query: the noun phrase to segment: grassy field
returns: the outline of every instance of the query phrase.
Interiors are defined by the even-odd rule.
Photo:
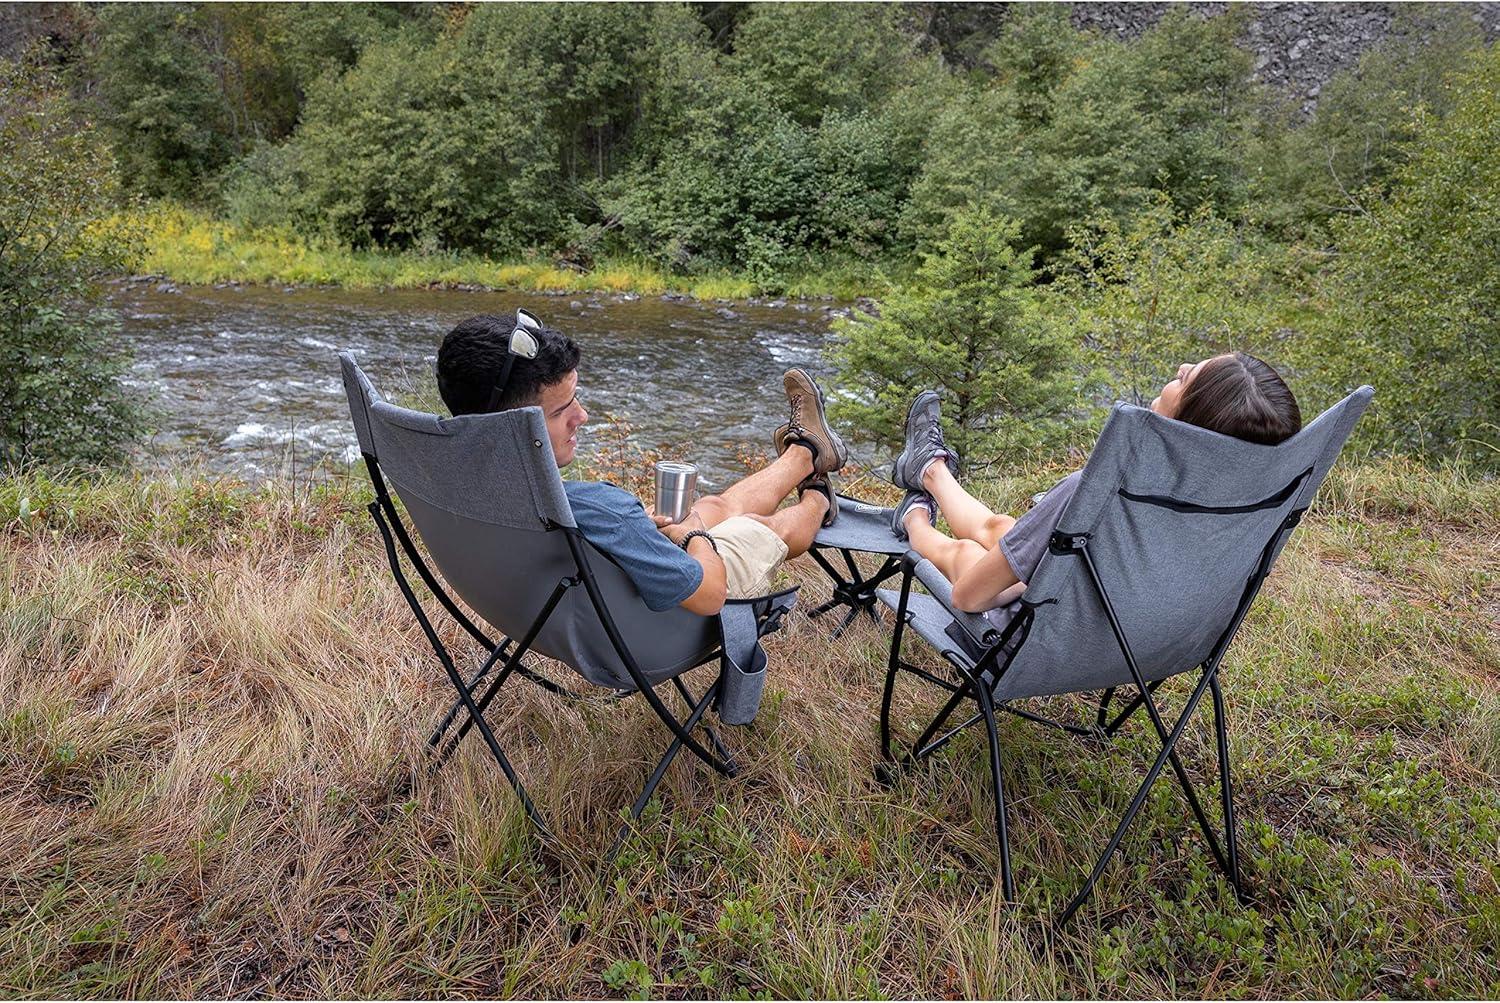
[[[564,844],[557,851],[538,844],[499,772],[474,740],[435,781],[423,775],[421,745],[448,689],[382,563],[359,479],[249,489],[211,480],[112,476],[90,483],[25,475],[0,482],[0,992],[8,996],[606,996],[1462,997],[1500,993],[1500,484],[1383,460],[1337,469],[1314,512],[1283,556],[1225,665],[1250,907],[1234,902],[1172,787],[1160,783],[1089,906],[1058,940],[1048,943],[1046,916],[1080,883],[1149,760],[1140,720],[1105,751],[1011,718],[1003,721],[1020,903],[1007,908],[990,889],[995,868],[981,736],[969,731],[928,770],[887,791],[871,779],[885,630],[867,624],[830,644],[823,624],[796,616],[770,643],[773,676],[759,723],[726,736],[746,766],[733,782],[679,759],[614,875],[596,892],[594,868],[666,734],[644,706],[561,707],[533,688],[508,690],[492,715],[499,735]],[[1207,777],[1212,732],[1202,717],[1183,744],[1188,770]],[[995,500],[1014,506],[1041,476],[994,483]],[[814,567],[791,567],[809,606],[827,593]],[[932,699],[903,691],[897,719],[909,725]]]
[[[742,299],[765,294],[806,298],[829,296],[845,300],[879,292],[889,284],[877,266],[853,262],[768,284],[728,272],[690,276],[671,275],[642,260],[603,260],[587,272],[558,266],[550,257],[527,261],[497,261],[474,254],[362,251],[311,242],[289,232],[244,229],[191,210],[164,204],[124,221],[143,237],[143,250],[135,269],[187,284],[207,284],[236,281],[253,284],[330,285],[352,288],[480,287],[540,292],[592,292],[655,295],[675,291],[701,300]]]

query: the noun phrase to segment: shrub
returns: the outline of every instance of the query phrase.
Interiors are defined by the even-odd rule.
[[[96,130],[74,121],[53,79],[28,65],[0,61],[0,461],[101,461],[113,459],[141,430],[141,414],[119,383],[125,364],[116,346],[117,320],[103,305],[100,275],[123,268],[130,253],[130,236],[108,220],[117,194],[113,160]]]
[[[1126,225],[1106,216],[1069,230],[1069,248],[1054,267],[1055,280],[1044,293],[1046,315],[1083,342],[1091,365],[1091,396],[1102,403],[1120,398],[1144,405],[1180,364],[1238,349],[1261,355],[1280,368],[1288,368],[1288,338],[1294,337],[1300,277],[1287,250],[1267,242],[1254,228],[1227,220],[1205,207],[1187,216],[1175,210],[1165,195],[1158,192],[1149,206]]]
[[[354,245],[464,249],[503,254],[557,246],[593,214],[591,188],[608,175],[633,118],[644,53],[635,41],[657,20],[684,16],[681,11],[622,5],[484,5],[458,15],[453,29],[433,43],[414,30],[367,47],[356,66],[340,78],[325,78],[312,90],[298,139],[298,162],[307,182],[304,226],[321,226]]]
[[[1500,465],[1500,242],[1500,74],[1500,49],[1479,50],[1450,83],[1457,97],[1452,111],[1443,119],[1424,119],[1395,174],[1391,195],[1362,215],[1334,227],[1339,249],[1326,290],[1332,315],[1321,328],[1313,360],[1330,394],[1347,385],[1369,382],[1377,387],[1376,405],[1362,430],[1383,444],[1421,451],[1464,450],[1489,465]]]
[[[925,256],[915,282],[881,302],[879,316],[856,316],[838,326],[832,352],[842,388],[830,407],[835,417],[883,445],[899,449],[907,407],[917,391],[931,387],[942,395],[948,438],[972,470],[1000,460],[1014,461],[1018,452],[1056,444],[1078,414],[1074,348],[1069,338],[1039,320],[1027,288],[1033,277],[1030,251],[1016,251],[1019,225],[982,207],[954,215],[932,252]]]
[[[906,213],[905,230],[916,238],[936,230],[946,215],[976,199],[1020,220],[1022,242],[1039,245],[1045,262],[1065,247],[1068,228],[1104,214],[1121,221],[1150,203],[1150,192],[1163,191],[1180,210],[1207,203],[1221,210],[1239,206],[1245,179],[1238,160],[1252,110],[1246,96],[1247,56],[1233,44],[1239,21],[1235,14],[1202,20],[1185,11],[1173,11],[1146,35],[1131,44],[1074,33],[1061,14],[1048,12],[1016,18],[990,52],[997,65],[995,78],[940,114],[927,145],[928,154]]]
[[[1458,95],[1445,78],[1484,38],[1465,9],[1443,5],[1402,5],[1397,8],[1390,35],[1363,56],[1355,68],[1338,75],[1323,87],[1314,116],[1305,123],[1297,122],[1295,101],[1279,108],[1263,107],[1258,135],[1247,146],[1246,160],[1252,165],[1249,216],[1282,237],[1323,241],[1329,220],[1362,212],[1364,202],[1379,195],[1368,191],[1372,186],[1385,190],[1424,117],[1445,115]]]
[[[896,224],[921,155],[921,144],[937,105],[948,91],[946,74],[935,60],[918,53],[896,10],[830,5],[769,5],[755,8],[736,31],[734,57],[717,58],[699,37],[674,36],[647,93],[649,107],[665,117],[641,124],[630,165],[600,188],[604,214],[618,225],[622,244],[672,268],[696,273],[728,267],[745,270],[760,284],[776,286],[830,254],[879,257],[897,243]]]

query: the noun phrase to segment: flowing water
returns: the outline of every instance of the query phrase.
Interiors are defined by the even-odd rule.
[[[122,285],[115,299],[134,358],[132,382],[154,396],[159,418],[144,463],[165,468],[195,460],[221,472],[253,479],[296,466],[300,470],[352,461],[357,455],[335,353],[348,348],[388,399],[443,413],[431,372],[443,334],[467,315],[524,307],[574,337],[581,346],[580,399],[594,417],[580,439],[583,457],[598,443],[597,428],[613,417],[628,422],[634,443],[697,462],[711,481],[744,468],[733,459],[741,446],[764,447],[787,411],[779,376],[794,364],[818,372],[830,316],[837,309],[828,303],[716,304],[648,297],[553,296],[449,291],[361,291],[267,287],[173,287],[138,283]]]

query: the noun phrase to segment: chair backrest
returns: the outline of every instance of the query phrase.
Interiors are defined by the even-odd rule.
[[[386,402],[347,352],[340,354],[343,377],[360,451],[374,462],[402,502],[435,567],[454,594],[497,629],[514,638],[524,637],[559,581],[576,576],[579,570],[566,534],[576,528],[540,409],[531,407],[490,414],[443,418]],[[612,620],[637,663],[653,682],[675,675],[713,650],[719,640],[718,621],[679,609],[659,613],[649,610],[625,572],[585,542],[581,545]],[[535,651],[562,661],[598,685],[632,689],[634,685],[583,586],[569,589],[532,643]]]
[[[1374,392],[1366,385],[1336,404],[1283,443],[1273,446],[1254,444],[1160,416],[1144,408],[1123,404],[1115,406],[1057,528],[1062,536],[1087,536],[1087,549],[1144,677],[1152,681],[1202,665],[1233,624],[1241,603],[1250,599],[1261,562],[1280,553],[1297,515],[1307,508]],[[995,691],[1000,699],[1128,685],[1133,680],[1083,557],[1055,546],[1042,560],[1022,599],[1030,614],[1025,637]]]

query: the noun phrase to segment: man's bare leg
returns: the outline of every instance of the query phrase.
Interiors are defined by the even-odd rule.
[[[793,493],[799,484],[813,473],[812,453],[802,444],[794,442],[787,446],[786,451],[772,463],[727,488],[719,494],[706,496],[698,500],[693,507],[709,528],[734,516],[743,515],[770,517],[776,513],[783,500]],[[827,499],[822,497],[820,514],[827,509]]]
[[[745,513],[746,517],[759,522],[771,529],[788,547],[788,559],[800,556],[809,550],[828,510],[829,504],[827,497],[819,491],[807,491],[796,504],[778,510],[768,516],[754,513]]]
[[[1016,521],[1010,516],[996,513],[971,495],[960,485],[944,462],[931,462],[922,474],[923,487],[933,496],[954,534],[962,541],[973,541],[986,550],[992,549]],[[936,560],[919,549],[923,556],[937,564]],[[919,517],[918,522],[924,523],[929,531],[931,525]]]

